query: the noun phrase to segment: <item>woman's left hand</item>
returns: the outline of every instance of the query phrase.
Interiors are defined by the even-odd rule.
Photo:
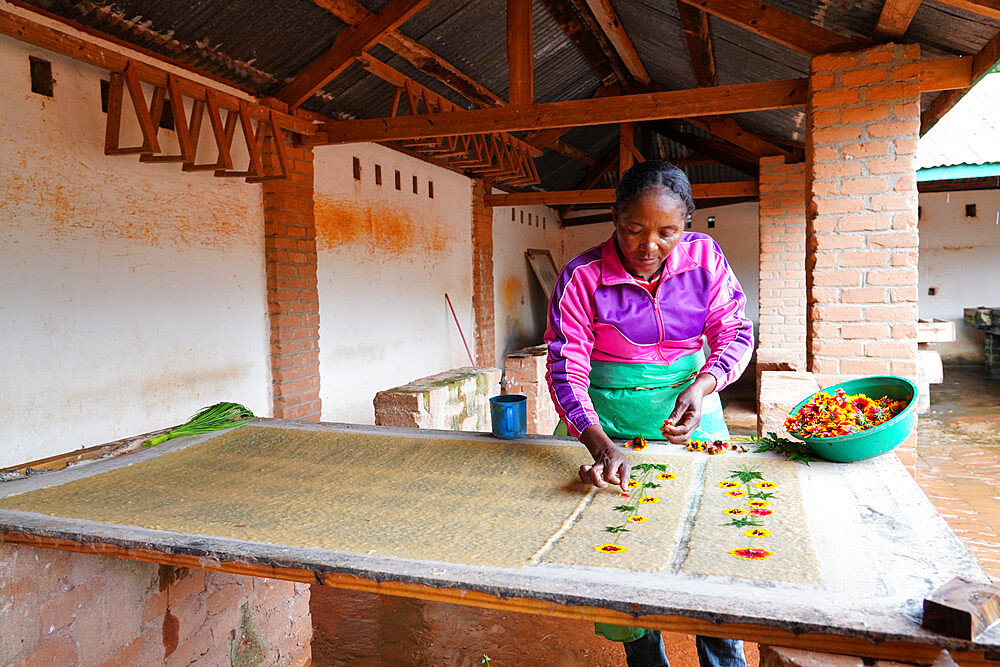
[[[663,434],[668,441],[674,444],[687,444],[691,435],[700,424],[702,409],[702,403],[705,396],[714,391],[717,385],[715,377],[707,373],[701,373],[690,386],[685,389],[678,395],[674,409],[668,419],[669,423],[663,426]]]

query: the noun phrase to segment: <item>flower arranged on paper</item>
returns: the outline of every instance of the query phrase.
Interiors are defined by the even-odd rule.
[[[630,527],[645,523],[651,519],[647,516],[639,514],[640,503],[647,505],[661,502],[659,497],[646,495],[648,490],[658,488],[662,485],[652,481],[653,478],[664,480],[674,479],[678,475],[668,471],[666,464],[638,463],[632,467],[634,477],[628,483],[629,493],[619,493],[620,497],[627,499],[624,503],[614,506],[613,510],[624,515],[620,524],[606,526],[604,531],[616,535],[614,542],[595,546],[596,551],[604,553],[620,553],[629,549],[620,544],[623,535],[632,531]]]
[[[875,400],[862,393],[849,396],[842,388],[837,388],[833,394],[823,391],[816,394],[797,411],[786,418],[784,426],[789,433],[799,437],[835,437],[870,429],[891,419],[903,411],[908,405],[908,401],[890,399],[887,395]]]
[[[724,440],[690,439],[685,446],[686,451],[693,452],[705,452],[710,455],[713,455],[729,451],[737,453],[747,453],[746,448],[733,442]]]
[[[760,521],[765,517],[772,515],[771,499],[778,496],[777,483],[766,479],[756,467],[744,466],[736,470],[731,470],[729,478],[720,482],[718,486],[725,490],[724,495],[732,497],[748,497],[743,508],[724,509],[723,513],[731,518],[729,523],[723,525],[745,530],[741,533],[751,541],[747,547],[732,549],[727,552],[735,558],[746,560],[759,560],[771,557],[773,552],[755,546],[755,541],[769,537],[773,533]]]
[[[760,548],[754,548],[743,548],[733,549],[728,552],[730,555],[743,560],[759,560],[771,557],[773,553],[767,550]]]
[[[648,446],[648,441],[641,434],[637,434],[627,443],[633,450],[640,451],[644,449]]]

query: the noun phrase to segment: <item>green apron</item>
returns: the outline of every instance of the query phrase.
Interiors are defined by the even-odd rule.
[[[677,396],[692,383],[705,362],[704,352],[700,351],[679,359],[671,364],[641,364],[592,361],[589,395],[602,427],[610,438],[629,439],[641,434],[648,440],[662,440],[661,425],[674,409]],[[692,439],[729,440],[730,434],[724,421],[721,401],[717,392],[713,392],[703,399],[701,421],[697,429],[691,434]],[[595,632],[611,641],[628,642],[639,640],[651,630],[595,622]],[[555,431],[555,435],[569,435],[565,423],[560,422]]]

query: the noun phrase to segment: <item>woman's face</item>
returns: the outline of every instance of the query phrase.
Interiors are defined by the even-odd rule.
[[[634,274],[648,279],[657,271],[682,238],[688,211],[683,202],[673,191],[661,186],[655,186],[642,191],[639,197],[620,208],[615,209],[614,221],[617,239],[629,271]]]

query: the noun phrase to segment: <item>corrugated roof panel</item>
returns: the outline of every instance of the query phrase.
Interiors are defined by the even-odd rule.
[[[650,0],[617,0],[613,6],[651,78],[667,90],[695,88],[695,80],[675,3]]]
[[[907,39],[926,44],[941,51],[949,51],[948,55],[966,55],[978,53],[1000,28],[1000,21],[994,21],[982,16],[968,13],[956,8],[931,0],[924,0],[918,9],[906,34]],[[930,52],[924,53],[926,49],[922,47],[922,57],[934,57]]]
[[[870,38],[877,23],[884,0],[768,0],[768,4],[847,37],[856,36]]]
[[[771,81],[808,76],[811,58],[799,52],[761,37],[724,20],[711,16],[709,20],[717,71],[718,85],[730,85],[742,83]]]

